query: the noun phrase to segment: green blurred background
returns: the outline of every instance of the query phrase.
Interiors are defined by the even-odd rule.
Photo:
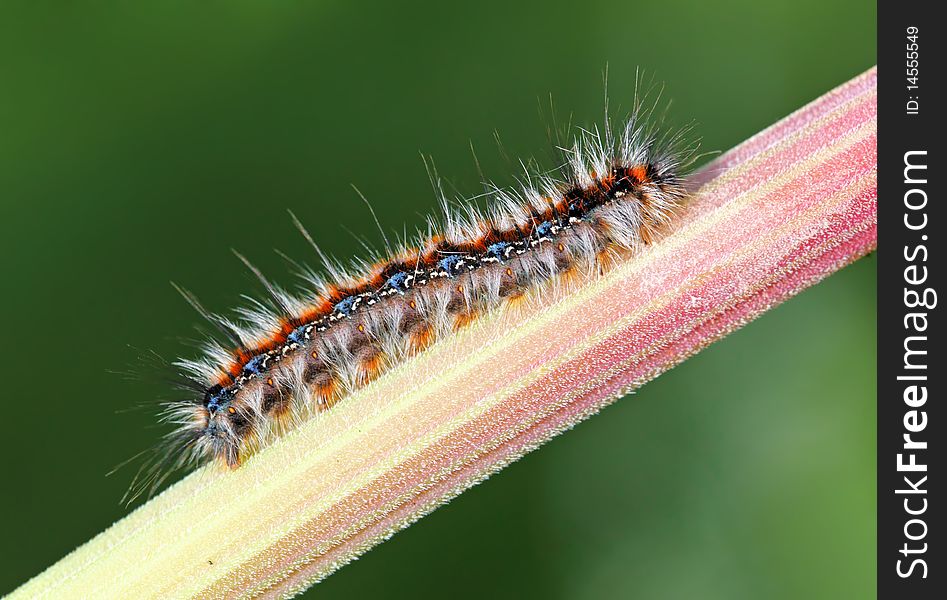
[[[344,256],[360,251],[347,229],[378,239],[365,207],[349,186],[354,183],[367,195],[388,230],[417,227],[436,204],[418,152],[432,155],[440,172],[463,194],[481,190],[469,147],[472,142],[487,175],[507,185],[514,170],[492,138],[498,132],[510,157],[541,155],[549,147],[538,107],[551,93],[561,113],[581,124],[594,124],[602,114],[602,70],[609,65],[612,111],[631,102],[636,65],[666,81],[672,120],[696,122],[706,150],[725,150],[815,97],[870,67],[875,61],[875,5],[869,0],[578,2],[269,2],[5,2],[0,5],[0,174],[3,343],[2,530],[0,592],[9,591],[127,512],[118,504],[132,472],[104,473],[158,438],[147,411],[120,412],[164,394],[164,385],[150,377],[127,381],[119,374],[148,349],[167,357],[192,352],[180,342],[199,319],[168,285],[170,279],[191,288],[214,310],[229,308],[258,287],[229,251],[235,246],[282,283],[292,281],[274,246],[298,258],[312,257],[284,211],[292,208],[326,249]],[[307,594],[328,598],[374,597],[723,598],[865,598],[875,590],[875,260],[868,257],[777,309],[481,485],[371,552]]]

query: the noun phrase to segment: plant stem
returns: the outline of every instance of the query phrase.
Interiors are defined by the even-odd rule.
[[[200,469],[142,506],[14,592],[13,597],[94,597],[99,598],[285,596],[301,591],[469,487],[716,340],[876,247],[876,73],[873,69],[819,99],[715,160],[694,177],[696,192],[670,234],[644,252],[600,276],[573,285],[568,294],[547,294],[491,314],[404,364],[231,471],[212,466]]]

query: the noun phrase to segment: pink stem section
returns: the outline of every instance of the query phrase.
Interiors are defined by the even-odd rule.
[[[330,513],[349,514],[351,506],[379,517],[367,520],[342,539],[331,518],[307,524],[297,546],[300,554],[328,539],[338,541],[268,591],[279,594],[306,586],[353,557],[353,549],[363,550],[473,484],[723,336],[876,247],[877,228],[876,151],[876,75],[874,69],[802,109],[712,162],[697,178],[703,185],[682,228],[725,209],[737,199],[752,196],[718,226],[690,240],[685,254],[665,255],[660,263],[648,266],[650,276],[615,290],[604,312],[601,296],[581,314],[615,321],[667,293],[671,299],[657,310],[641,316],[512,397],[383,476],[369,488],[343,499]],[[759,188],[781,176],[780,185],[759,194]],[[838,148],[839,141],[855,133],[850,145]],[[459,464],[458,457],[477,457]],[[721,266],[720,256],[733,258]],[[568,334],[557,338],[569,343]],[[585,320],[582,326],[596,328]]]
[[[468,328],[453,340],[436,346],[268,450],[235,472],[189,477],[73,553],[19,590],[23,595],[70,596],[95,590],[98,597],[280,597],[294,594],[317,581],[474,484],[735,329],[876,247],[876,74],[874,68],[800,110],[715,160],[694,177],[696,192],[673,231],[641,255],[562,297],[542,298]],[[207,506],[227,505],[244,530],[203,518]]]

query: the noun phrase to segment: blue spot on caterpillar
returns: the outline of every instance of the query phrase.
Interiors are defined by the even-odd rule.
[[[408,284],[413,277],[409,272],[398,272],[388,278],[385,284],[387,288],[402,294],[409,289]]]
[[[357,299],[353,297],[348,297],[333,306],[333,310],[338,313],[342,315],[347,316],[351,313],[356,303]]]
[[[464,261],[464,256],[453,254],[455,255],[450,255],[443,258],[438,261],[437,265],[441,272],[451,277],[456,272],[458,268]]]
[[[506,259],[508,249],[512,246],[506,242],[497,242],[488,246],[485,258],[490,259],[495,259],[502,262]]]

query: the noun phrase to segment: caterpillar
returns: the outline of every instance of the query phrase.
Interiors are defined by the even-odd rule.
[[[166,403],[159,419],[173,426],[158,456],[137,479],[136,495],[150,482],[152,493],[171,471],[190,465],[216,461],[235,469],[255,452],[316,414],[329,410],[345,397],[431,344],[506,303],[540,292],[573,275],[597,272],[655,242],[685,203],[687,192],[684,170],[694,161],[697,143],[687,141],[687,128],[670,132],[649,119],[636,99],[635,110],[616,134],[607,117],[603,128],[580,129],[569,148],[558,148],[563,160],[558,168],[541,174],[527,172],[518,189],[492,187],[490,206],[483,211],[465,200],[453,208],[441,194],[442,216],[428,219],[426,231],[387,249],[373,260],[354,259],[347,267],[325,255],[294,214],[291,219],[324,263],[320,271],[300,266],[302,293],[292,294],[271,282],[243,256],[237,255],[261,282],[269,297],[236,311],[236,319],[207,311],[190,291],[177,288],[218,333],[204,344],[202,358],[176,360],[186,398]]]

